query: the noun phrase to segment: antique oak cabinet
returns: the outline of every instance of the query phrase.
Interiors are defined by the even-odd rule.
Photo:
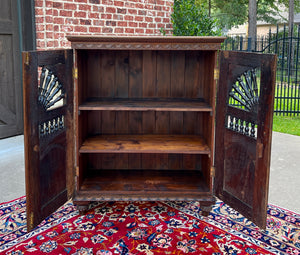
[[[203,212],[207,215],[217,196],[261,227],[265,229],[270,157],[270,149],[276,58],[272,55],[239,52],[219,51],[224,38],[218,37],[103,37],[69,36],[73,49],[30,52],[23,52],[25,164],[26,168],[27,221],[29,231],[70,198],[81,212],[87,211],[90,201],[117,200],[199,200]]]

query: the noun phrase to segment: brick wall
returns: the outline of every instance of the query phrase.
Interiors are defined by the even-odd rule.
[[[119,0],[35,0],[36,35],[37,39],[37,49],[69,48],[70,44],[65,37],[68,34],[77,35],[81,34],[98,35],[161,35],[160,30],[161,27],[168,31],[171,27],[170,16],[172,10],[173,0],[127,0],[123,1]]]

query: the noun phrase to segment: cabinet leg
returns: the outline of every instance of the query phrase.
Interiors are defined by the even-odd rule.
[[[87,213],[88,209],[89,203],[79,203],[81,204],[76,203],[76,207],[79,212],[80,215],[83,215]]]
[[[200,209],[202,210],[201,214],[206,217],[207,217],[212,209],[212,205],[203,205],[201,206],[200,204]]]

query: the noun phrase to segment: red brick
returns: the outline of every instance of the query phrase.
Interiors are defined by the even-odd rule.
[[[79,10],[90,11],[91,11],[91,6],[85,4],[81,4],[80,6],[79,4]]]
[[[149,23],[139,23],[139,27],[147,28],[148,24]]]
[[[100,16],[99,13],[94,12],[90,12],[89,14],[88,12],[88,18],[93,19],[99,19]]]
[[[126,14],[127,10],[124,8],[117,8],[117,13],[124,14]]]
[[[37,48],[40,49],[44,49],[45,47],[45,41],[43,40],[37,40]]]
[[[138,22],[144,21],[144,17],[142,16],[135,16],[135,20],[134,18],[135,21],[140,21]]]
[[[113,32],[118,33],[124,33],[124,28],[117,28],[119,27],[115,28],[115,31]]]
[[[112,14],[101,14],[101,19],[105,19],[103,20],[108,19],[112,19]]]
[[[127,22],[125,21],[118,21],[117,24],[118,27],[127,27]]]
[[[87,0],[74,0],[74,2],[87,3]]]
[[[77,32],[87,32],[87,27],[81,26],[75,26],[75,27],[74,31]]]
[[[142,34],[144,34],[144,29],[138,28],[136,30],[135,28],[135,33]]]
[[[128,25],[130,27],[137,27],[138,25],[138,23],[136,22],[129,22]]]
[[[35,15],[44,15],[44,10],[40,8],[35,8]]]
[[[135,20],[134,19],[134,17],[129,15],[125,15],[127,16],[124,16],[124,20],[131,21]]]
[[[80,19],[80,24],[83,25],[91,25],[91,21],[86,19]]]
[[[35,0],[35,4],[34,2],[35,6],[35,8],[39,7],[43,7],[44,1],[42,0]]]
[[[47,8],[53,8],[53,0],[46,0],[45,3]]]
[[[77,9],[77,5],[75,4],[69,3],[65,3],[64,5],[64,9],[71,10],[76,10]]]
[[[77,25],[79,22],[79,20],[75,18],[66,18],[65,21],[66,26],[68,24],[73,25]]]
[[[94,4],[100,4],[100,0],[89,0],[89,3]]]
[[[116,26],[116,21],[114,21],[108,20],[110,21],[106,21],[106,26]]]
[[[102,30],[103,33],[112,33],[113,31],[114,30],[110,27],[104,27]]]
[[[46,14],[47,15],[51,15],[51,17],[53,13],[53,9],[46,9],[45,15]]]
[[[93,23],[93,25],[98,26],[104,26],[104,21],[102,20],[94,20]]]
[[[53,17],[51,16],[46,16],[45,18],[45,22],[48,23],[52,23],[53,21]]]
[[[53,38],[54,37],[54,33],[52,32],[46,32],[46,38]]]
[[[53,11],[52,15],[54,16],[58,16],[59,13],[57,9],[53,9]]]
[[[72,11],[61,10],[60,12],[60,16],[68,17],[72,17],[73,15]]]
[[[47,41],[47,43],[46,43],[48,48],[50,48],[54,46],[54,42],[52,41]]]
[[[136,15],[137,14],[137,10],[135,9],[128,9],[128,13],[131,14]]]
[[[61,27],[61,31],[64,32],[69,32],[73,31],[73,26],[62,25]]]
[[[60,17],[56,17],[53,19],[53,23],[56,24],[64,24],[64,19]]]
[[[36,24],[43,23],[44,21],[44,17],[42,16],[38,16],[40,17],[35,17],[35,20]]]
[[[46,31],[53,31],[53,24],[46,24]]]
[[[154,34],[154,30],[152,29],[146,29],[145,33],[146,31],[146,34]]]
[[[148,22],[153,22],[153,18],[151,17],[145,17],[145,21]]]
[[[104,7],[102,6],[93,6],[93,11],[96,12],[104,12]]]
[[[162,19],[158,17],[156,17],[155,20],[155,22],[161,22]]]
[[[100,33],[101,32],[101,28],[99,27],[89,27],[89,32],[92,33]]]
[[[36,24],[36,31],[44,31],[45,30],[45,26],[42,24]]]
[[[124,5],[124,1],[114,1],[114,5],[116,6],[123,7]]]
[[[116,13],[116,8],[114,7],[106,7],[106,12],[111,13]]]
[[[80,11],[76,11],[78,12],[74,12],[74,17],[77,17],[86,18],[86,12]]]
[[[115,20],[123,20],[124,19],[123,15],[115,14],[113,16],[114,21]]]
[[[45,37],[44,32],[36,32],[36,38],[39,39],[44,39]]]
[[[59,2],[54,2],[53,4],[53,8],[62,8],[63,6],[63,4]],[[36,4],[36,1],[35,2]]]
[[[125,28],[125,33],[129,33],[134,34],[134,29],[132,28]]]

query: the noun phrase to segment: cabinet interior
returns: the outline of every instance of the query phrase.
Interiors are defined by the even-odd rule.
[[[195,199],[201,197],[205,194],[209,195],[212,186],[211,175],[211,167],[213,160],[214,109],[215,99],[214,77],[215,51],[129,50],[75,50],[78,74],[77,87],[77,106],[75,110],[77,117],[77,190],[78,197],[89,197],[93,196],[94,200],[111,199],[122,199],[125,195],[138,198],[145,197],[152,199],[162,198],[175,199]]]

